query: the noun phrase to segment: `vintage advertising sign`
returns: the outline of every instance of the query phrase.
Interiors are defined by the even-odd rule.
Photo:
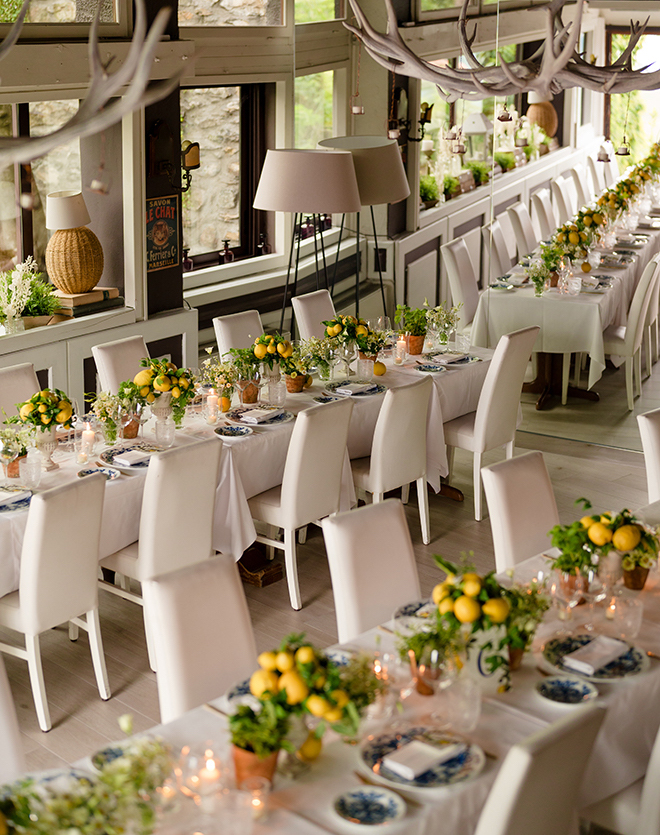
[[[179,238],[179,208],[178,195],[160,197],[147,198],[146,203],[147,272],[151,272],[174,266],[180,263]]]

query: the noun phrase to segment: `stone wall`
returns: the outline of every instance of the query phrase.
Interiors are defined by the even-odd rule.
[[[179,0],[178,7],[178,22],[180,26],[242,26],[277,25],[282,23],[282,0]]]

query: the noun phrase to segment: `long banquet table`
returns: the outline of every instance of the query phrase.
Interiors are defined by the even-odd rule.
[[[536,665],[545,664],[540,655],[526,655],[521,670],[512,674],[512,690],[482,699],[482,714],[476,729],[466,736],[489,753],[483,772],[473,779],[447,787],[401,791],[410,801],[405,819],[387,827],[393,835],[405,832],[409,835],[468,835],[473,832],[483,805],[504,757],[512,745],[560,718],[573,708],[544,700],[533,688],[542,677]],[[649,670],[627,679],[598,685],[600,702],[608,709],[581,787],[579,805],[584,807],[626,787],[643,776],[660,720],[660,662],[650,658]],[[255,835],[284,832],[303,833],[330,832],[345,835],[355,831],[354,826],[344,822],[332,811],[332,801],[339,793],[360,787],[355,770],[376,778],[361,761],[358,746],[348,745],[336,738],[324,745],[323,752],[307,773],[295,780],[277,775],[271,805],[274,809],[266,823],[255,826]],[[177,749],[211,739],[222,754],[229,757],[229,739],[225,717],[199,707],[174,722],[154,729]],[[643,626],[634,644],[644,649],[660,653],[660,575],[655,571],[640,596],[645,605]],[[345,649],[362,649],[368,652],[392,650],[394,639],[391,634],[374,628],[346,645]],[[406,700],[401,722],[424,725],[434,707],[432,699],[415,695]],[[548,565],[540,555],[517,566],[515,576],[525,582]],[[558,621],[551,620],[541,626],[536,645],[552,635]],[[228,702],[222,697],[211,704],[226,710]],[[377,735],[381,731],[373,724],[368,730]]]
[[[215,550],[238,558],[255,539],[256,533],[249,509],[248,499],[281,483],[289,443],[294,421],[270,429],[258,428],[248,437],[225,441],[216,498],[213,543]],[[427,425],[427,480],[436,492],[440,489],[440,480],[448,471],[443,423],[475,410],[492,354],[489,349],[475,349],[471,352],[482,360],[432,376],[434,381]],[[102,559],[137,540],[143,489],[146,470],[126,475],[106,484],[100,555]],[[21,545],[28,511],[0,511],[0,596],[18,588]],[[351,459],[369,455],[375,425],[384,394],[356,397],[349,431],[348,452]],[[388,359],[386,375],[376,380],[390,387],[405,386],[421,378],[422,372],[417,371],[415,361],[411,360],[402,367],[396,367]],[[186,419],[183,429],[176,433],[175,444],[183,444],[213,436],[213,428],[206,425],[201,418]],[[44,474],[39,490],[47,489],[75,478],[80,466],[71,458],[61,463],[60,469]],[[316,405],[313,398],[321,393],[324,385],[317,381],[302,394],[288,395],[284,408],[294,413]],[[343,487],[344,509],[348,509],[354,497],[350,475],[346,466]],[[154,441],[148,427],[144,439]]]

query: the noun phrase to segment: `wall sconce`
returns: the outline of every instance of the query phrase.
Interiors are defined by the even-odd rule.
[[[191,186],[192,180],[191,171],[198,169],[200,165],[200,143],[183,140],[181,147],[181,174],[182,186],[178,186],[175,181],[176,170],[170,159],[164,158],[156,161],[159,140],[162,130],[166,132],[166,146],[171,152],[173,140],[169,126],[162,120],[157,120],[149,134],[149,176],[166,176],[172,188],[179,192],[187,192]],[[161,157],[164,155],[161,149]]]

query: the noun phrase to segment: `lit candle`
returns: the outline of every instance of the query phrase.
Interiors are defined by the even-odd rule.
[[[207,421],[209,424],[213,424],[217,421],[218,411],[218,402],[219,398],[216,394],[214,389],[211,389],[207,397]]]
[[[407,350],[407,342],[405,337],[402,333],[395,344],[394,353],[394,362],[398,365],[402,365],[405,359]]]
[[[257,820],[264,818],[267,812],[267,800],[271,784],[267,778],[258,776],[253,776],[243,781],[240,785],[240,790],[249,792],[252,796],[251,802],[252,814],[252,819]]]
[[[616,609],[616,598],[612,597],[610,602],[606,608],[605,615],[606,615],[606,619],[611,620],[615,619]]]
[[[91,428],[89,423],[85,423],[85,429],[82,434],[81,451],[79,457],[79,463],[85,463],[91,455],[92,457],[95,440],[95,433]]]
[[[206,761],[204,766],[199,773],[199,780],[197,789],[200,794],[207,794],[215,790],[220,780],[221,773],[217,766],[213,753],[209,748],[205,752]]]

